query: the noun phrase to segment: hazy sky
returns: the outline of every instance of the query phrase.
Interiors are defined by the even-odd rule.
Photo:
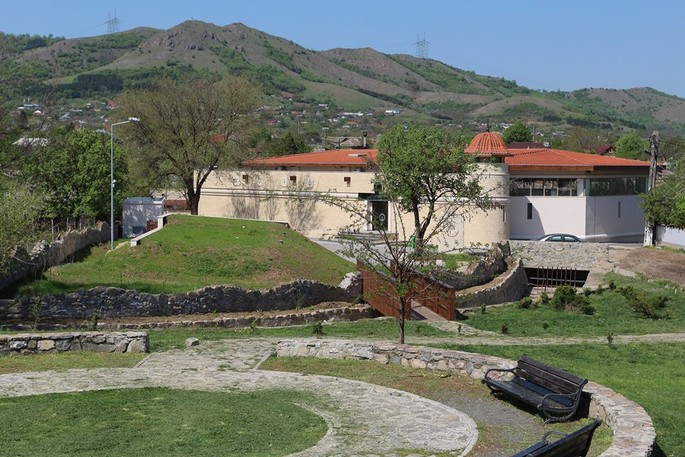
[[[122,0],[107,2],[96,0],[0,0],[0,32],[63,36],[68,38],[107,34],[107,19],[117,16],[121,31],[141,26],[166,29],[192,18],[224,26],[236,22],[292,41],[312,50],[370,47],[385,53],[417,54],[417,41],[425,39],[429,43],[424,49],[428,56],[456,67],[481,74],[506,78],[533,89],[570,90],[590,87],[613,88],[651,87],[670,94],[685,97],[685,2],[678,0],[421,0],[288,0],[153,0]]]

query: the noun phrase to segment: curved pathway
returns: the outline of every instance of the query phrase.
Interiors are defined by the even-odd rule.
[[[63,372],[39,372],[4,375],[0,376],[0,397],[117,388],[135,388],[148,386],[203,390],[243,390],[276,388],[312,391],[324,399],[315,405],[301,405],[323,417],[330,429],[317,446],[295,455],[302,457],[329,455],[352,456],[357,455],[386,457],[404,455],[408,449],[423,455],[427,452],[444,453],[450,455],[465,455],[474,447],[478,435],[475,422],[465,414],[446,405],[405,392],[365,383],[331,377],[256,370],[260,362],[271,355],[275,349],[276,340],[252,339],[208,342],[185,349],[152,354],[133,369],[76,369]]]

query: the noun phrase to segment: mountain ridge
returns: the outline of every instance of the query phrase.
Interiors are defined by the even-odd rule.
[[[321,51],[309,50],[292,41],[237,23],[222,26],[190,19],[166,30],[142,27],[114,34],[63,40],[49,45],[10,55],[25,72],[33,71],[39,85],[62,89],[77,81],[108,74],[118,83],[101,90],[89,87],[90,92],[114,92],[128,88],[144,87],[155,74],[195,73],[208,75],[228,72],[243,74],[258,81],[272,97],[284,94],[315,102],[332,102],[343,110],[393,109],[398,108],[436,122],[510,122],[521,121],[550,126],[588,126],[620,131],[631,129],[646,130],[657,129],[685,134],[685,99],[650,88],[615,89],[587,88],[569,92],[534,90],[504,78],[481,75],[435,60],[419,58],[405,54],[385,54],[372,48],[337,48]],[[71,92],[82,90],[83,83]]]

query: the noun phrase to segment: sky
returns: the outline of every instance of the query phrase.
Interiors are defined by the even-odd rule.
[[[120,0],[108,2],[96,0],[0,0],[0,32],[15,34],[50,35],[71,38],[107,34],[107,20],[117,18],[120,32],[140,26],[168,29],[188,19],[200,20],[222,26],[237,22],[292,41],[311,50],[370,47],[388,54],[425,55],[458,68],[489,76],[502,77],[532,89],[569,91],[585,88],[621,88],[648,87],[685,98],[685,23],[685,2],[678,0],[359,0]]]

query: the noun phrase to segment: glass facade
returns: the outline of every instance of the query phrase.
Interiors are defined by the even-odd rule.
[[[511,178],[510,183],[510,196],[601,196],[624,195],[636,195],[646,192],[647,177],[608,177],[606,178]]]

